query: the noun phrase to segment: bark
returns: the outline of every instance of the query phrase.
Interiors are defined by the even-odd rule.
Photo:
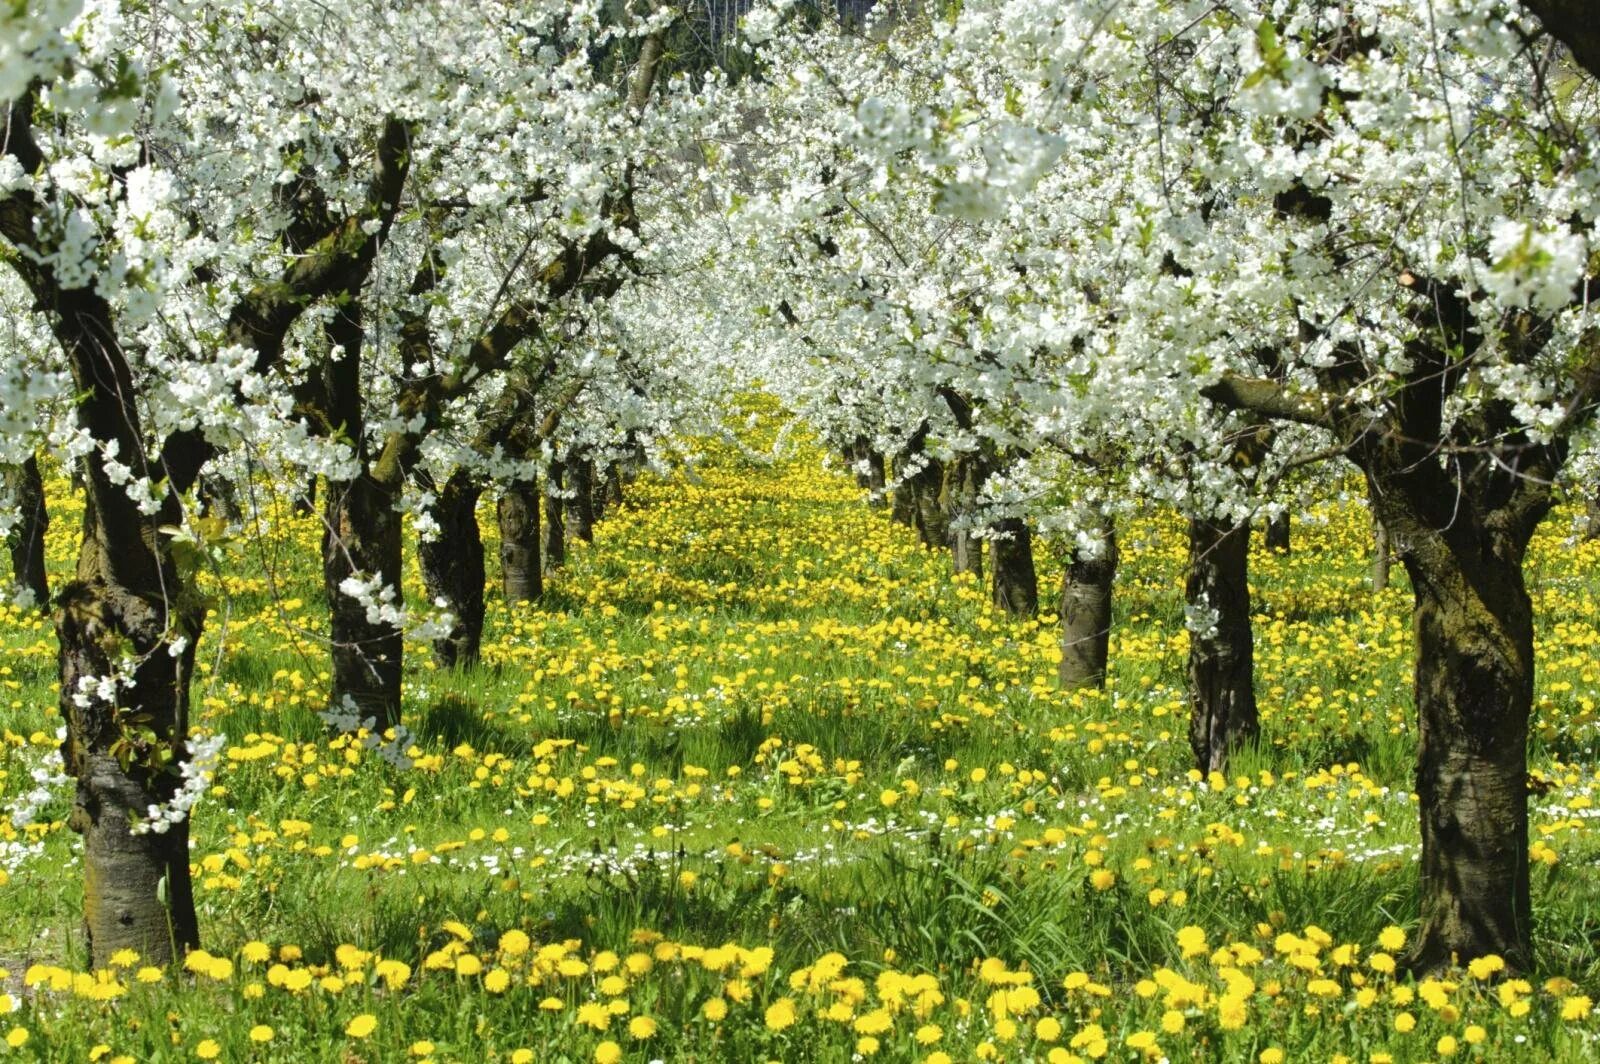
[[[892,522],[909,528],[917,525],[917,507],[914,487],[910,483],[902,481],[890,492],[890,518]]]
[[[45,562],[45,544],[49,521],[42,475],[36,458],[31,456],[15,470],[14,486],[19,520],[11,535],[9,546],[15,583],[31,593],[36,604],[43,606],[49,602],[49,588]]]
[[[1291,548],[1291,520],[1287,511],[1279,514],[1268,517],[1265,527],[1264,546],[1270,551],[1288,554]]]
[[[1114,525],[1106,519],[1100,530],[1105,547],[1097,557],[1087,559],[1078,549],[1072,552],[1064,572],[1060,610],[1062,656],[1058,669],[1059,683],[1065,689],[1104,688],[1107,673],[1113,599],[1113,585],[1119,558]]]
[[[1520,972],[1531,968],[1531,910],[1529,876],[1526,747],[1534,691],[1533,616],[1521,569],[1522,545],[1462,557],[1434,551],[1406,551],[1402,556],[1415,589],[1414,624],[1417,653],[1414,688],[1419,720],[1416,787],[1422,816],[1421,925],[1407,964],[1421,972],[1492,953]]]
[[[880,509],[887,506],[885,463],[883,455],[868,446],[864,450],[864,456],[867,463],[867,481],[866,486],[870,492],[870,505]]]
[[[1253,687],[1253,649],[1248,582],[1249,523],[1234,524],[1205,519],[1191,519],[1189,529],[1189,565],[1185,597],[1190,609],[1200,616],[1195,625],[1203,630],[1191,631],[1188,671],[1191,714],[1190,743],[1200,772],[1226,771],[1230,754],[1255,740],[1260,729]]]
[[[953,523],[948,535],[954,572],[973,572],[981,582],[983,575],[983,540],[977,537],[971,527],[971,519],[976,509],[979,486],[980,467],[976,458],[964,457],[953,464],[948,472],[945,489],[947,508],[958,520]]]
[[[499,552],[503,594],[507,603],[533,602],[541,598],[543,593],[540,559],[539,495],[535,484],[528,481],[518,481],[508,486],[501,495],[497,505],[497,520],[500,538]]]
[[[585,458],[570,459],[567,464],[568,485],[574,496],[568,509],[570,532],[585,543],[592,543],[595,518],[593,502],[594,472],[593,462]]]
[[[484,617],[485,557],[475,510],[483,489],[465,470],[457,470],[438,491],[432,514],[440,527],[434,539],[419,542],[418,555],[424,584],[430,601],[444,600],[455,621],[450,634],[433,641],[435,659],[442,668],[473,666],[480,660]]]
[[[565,501],[559,493],[562,488],[562,466],[555,462],[549,470],[544,498],[545,518],[542,535],[542,554],[546,571],[565,565],[566,557],[565,514]]]
[[[914,524],[924,545],[932,548],[945,549],[948,543],[949,531],[949,514],[944,505],[942,494],[944,468],[942,463],[931,457],[927,457],[924,465],[911,479],[912,489],[915,505]]]
[[[870,488],[870,478],[868,472],[862,465],[867,446],[865,438],[857,438],[851,445],[843,449],[841,454],[855,481],[857,487],[865,490]]]
[[[341,582],[353,576],[381,578],[382,585],[399,591],[402,573],[402,523],[393,496],[365,472],[352,482],[330,482],[325,492],[323,558],[324,584],[331,612],[332,680],[329,705],[337,710],[351,703],[360,719],[372,718],[379,733],[400,722],[403,642],[401,629],[386,619],[369,620],[367,607],[340,589]]]
[[[605,493],[610,506],[614,508],[620,508],[624,503],[624,479],[620,462],[612,461],[607,466]]]
[[[585,463],[589,471],[592,520],[596,524],[604,520],[608,512],[609,494],[609,470],[590,461]]]
[[[1025,520],[1018,518],[1005,518],[991,526],[997,535],[992,544],[993,598],[995,605],[1013,617],[1026,618],[1035,616],[1038,611],[1038,595],[1037,578],[1031,543],[1031,532]]]
[[[1386,590],[1389,584],[1392,549],[1388,532],[1384,524],[1375,517],[1373,521],[1374,551],[1371,569],[1371,580],[1374,592]]]
[[[63,747],[65,767],[76,780],[76,797],[69,824],[83,835],[85,886],[84,924],[91,967],[103,967],[117,950],[133,949],[145,964],[163,965],[199,943],[190,874],[187,818],[164,831],[135,834],[130,827],[145,817],[149,806],[168,803],[178,787],[171,765],[186,754],[180,737],[187,734],[188,687],[201,620],[199,610],[186,609],[183,624],[191,639],[175,659],[165,644],[170,613],[159,596],[145,597],[115,583],[91,562],[62,591],[56,611],[62,715],[69,723],[69,737]],[[79,705],[80,683],[111,675],[126,649],[139,659],[130,683],[113,702],[92,693]]]

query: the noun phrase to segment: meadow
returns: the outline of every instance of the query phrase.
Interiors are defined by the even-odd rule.
[[[123,955],[106,971],[82,973],[81,871],[57,749],[54,635],[45,613],[12,607],[0,615],[0,785],[11,814],[0,826],[0,1057],[62,1061],[922,1061],[1279,1061],[1592,1060],[1600,1058],[1600,831],[1600,544],[1574,541],[1569,512],[1550,518],[1528,561],[1540,625],[1533,847],[1539,972],[1508,980],[1490,957],[1450,976],[1413,981],[1394,970],[1417,912],[1409,594],[1402,571],[1382,594],[1368,586],[1370,531],[1360,499],[1332,500],[1295,525],[1291,554],[1252,554],[1262,745],[1211,779],[1191,770],[1185,734],[1182,524],[1155,513],[1124,530],[1110,681],[1104,693],[1057,690],[1055,618],[1013,622],[880,509],[813,445],[763,420],[731,439],[702,441],[697,467],[637,482],[533,605],[505,603],[492,587],[483,665],[460,673],[434,669],[425,645],[408,646],[406,765],[387,760],[365,736],[330,736],[317,716],[328,684],[316,520],[272,502],[202,583],[213,599],[195,694],[199,731],[228,737],[210,792],[196,811],[194,862],[204,948],[174,972]],[[80,506],[62,481],[52,485],[52,580],[68,577]],[[1060,566],[1041,548],[1045,601]],[[481,518],[492,558],[492,510]]]

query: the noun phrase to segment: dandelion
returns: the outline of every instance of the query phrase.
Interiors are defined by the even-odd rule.
[[[789,997],[782,997],[766,1008],[764,1016],[765,1027],[773,1031],[783,1031],[794,1024],[796,1017],[794,1002]]]
[[[363,1013],[352,1018],[346,1026],[345,1033],[350,1037],[358,1039],[364,1039],[371,1035],[378,1025],[375,1015]]]

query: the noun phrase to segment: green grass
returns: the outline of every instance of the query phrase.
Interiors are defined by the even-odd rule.
[[[803,451],[764,467],[709,443],[698,479],[643,483],[552,581],[544,603],[519,611],[491,592],[484,664],[448,674],[411,646],[404,717],[417,738],[416,766],[397,770],[316,721],[326,683],[315,523],[285,518],[209,583],[220,604],[202,647],[196,702],[203,728],[227,733],[232,754],[196,815],[194,856],[205,947],[236,965],[226,980],[172,972],[148,987],[122,971],[115,1003],[18,984],[30,964],[81,965],[78,857],[61,792],[30,828],[13,827],[0,900],[0,955],[11,976],[21,1057],[183,1060],[214,1047],[223,1060],[443,1060],[590,1060],[613,1040],[628,1059],[695,1060],[1046,1059],[1053,1049],[1089,1058],[1100,1030],[1112,1060],[1140,1057],[1147,1032],[1169,1059],[1245,1060],[1273,1047],[1316,1059],[1435,1060],[1447,1035],[1464,1058],[1582,1061],[1596,1056],[1596,1017],[1560,1018],[1580,995],[1600,996],[1600,888],[1594,880],[1597,706],[1595,546],[1565,546],[1559,516],[1536,545],[1528,568],[1541,612],[1539,714],[1532,756],[1549,789],[1535,798],[1535,838],[1556,860],[1535,865],[1539,966],[1518,1016],[1497,987],[1463,976],[1438,1008],[1397,1000],[1394,979],[1367,966],[1383,929],[1416,921],[1410,644],[1405,581],[1379,596],[1366,588],[1365,516],[1341,504],[1298,526],[1292,555],[1253,557],[1263,740],[1217,786],[1190,778],[1185,735],[1181,525],[1157,514],[1124,531],[1111,682],[1103,694],[1056,691],[1051,618],[1021,625],[994,614],[984,594]],[[13,803],[54,743],[53,640],[37,615],[0,617],[4,792]],[[603,971],[564,976],[501,946],[511,930],[604,967],[606,950],[652,958],[610,995]],[[341,979],[298,992],[278,987],[241,949],[250,941],[299,948],[286,967]],[[401,989],[340,964],[341,944],[407,963],[415,971]],[[51,547],[57,580],[70,565],[73,500],[58,492]],[[1227,967],[1248,973],[1247,1021],[1235,1030],[1221,1022]],[[747,976],[707,967],[693,947],[759,948]],[[897,1004],[896,979],[931,975],[941,1000]],[[804,973],[832,951],[849,966],[813,994]],[[591,1001],[627,1002],[602,1032],[578,1018]],[[1009,1014],[994,994],[1015,977],[1038,997]],[[483,972],[428,969],[447,952],[479,958]],[[1208,955],[1182,956],[1178,929],[1202,928]],[[1040,549],[1046,602],[1060,568]],[[630,1016],[655,1021],[648,1039],[629,1035]],[[345,1031],[363,1013],[377,1020],[364,1039]],[[731,1006],[719,1023],[700,1011],[713,998]],[[1308,963],[1312,924],[1330,937]],[[509,985],[497,993],[483,975],[500,967]],[[795,1001],[796,1023],[783,1027],[781,999]]]

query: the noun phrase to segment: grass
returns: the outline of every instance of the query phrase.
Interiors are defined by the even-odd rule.
[[[1357,1060],[1594,1060],[1600,1031],[1600,886],[1596,886],[1596,546],[1564,543],[1562,516],[1551,520],[1528,563],[1541,623],[1534,813],[1539,972],[1523,983],[1481,972],[1414,985],[1386,972],[1394,938],[1415,922],[1416,819],[1408,789],[1414,741],[1406,587],[1368,590],[1365,515],[1336,503],[1296,526],[1294,553],[1252,557],[1263,743],[1221,780],[1190,774],[1185,734],[1181,524],[1156,514],[1125,530],[1108,691],[1068,694],[1055,690],[1052,618],[1018,624],[992,612],[982,589],[917,544],[804,445],[767,466],[707,442],[696,475],[641,483],[555,577],[541,606],[517,610],[492,591],[483,665],[457,674],[435,670],[423,646],[409,646],[406,719],[417,739],[411,768],[393,768],[350,737],[326,737],[316,717],[326,686],[315,523],[284,514],[207,579],[216,601],[196,691],[200,728],[229,736],[228,753],[196,818],[194,860],[206,950],[183,972],[144,971],[136,959],[100,977],[80,975],[79,864],[59,784],[30,823],[3,827],[0,942],[16,1010],[0,1027],[0,1055],[55,1060],[799,1060],[1274,1059],[1274,1054]],[[37,613],[0,615],[0,787],[15,810],[54,746],[53,637]],[[74,500],[57,484],[50,555],[57,580],[69,572]],[[746,434],[757,450],[772,444],[771,417]],[[1059,563],[1041,550],[1042,586],[1059,579]]]

